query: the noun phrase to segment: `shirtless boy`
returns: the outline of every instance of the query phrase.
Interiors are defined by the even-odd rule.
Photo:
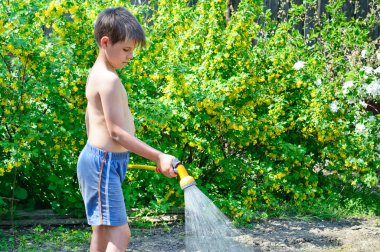
[[[136,46],[145,46],[145,34],[137,20],[127,9],[118,7],[107,9],[101,12],[97,18],[94,31],[96,41],[99,47],[99,54],[88,76],[86,88],[87,107],[86,114],[86,124],[88,140],[78,159],[77,172],[80,188],[84,201],[89,225],[94,226],[91,240],[90,251],[125,251],[131,236],[127,220],[125,205],[121,185],[124,179],[129,159],[129,153],[132,152],[156,163],[159,170],[166,176],[171,178],[176,176],[171,165],[174,156],[165,154],[151,147],[138,139],[134,135],[135,129],[132,115],[128,106],[128,100],[126,91],[115,70],[123,68],[133,57],[133,52]]]

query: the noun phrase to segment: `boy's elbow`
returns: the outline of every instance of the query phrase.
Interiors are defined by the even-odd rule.
[[[109,134],[112,139],[116,141],[118,141],[119,140],[121,135],[121,131],[120,128],[116,127],[111,127],[109,131]]]
[[[120,138],[120,136],[113,134],[110,135],[112,139],[113,140],[117,142],[119,142]]]
[[[122,128],[116,125],[112,127],[110,127],[109,132],[110,137],[115,141],[119,142],[124,136],[125,139],[125,137],[128,132],[127,132]]]

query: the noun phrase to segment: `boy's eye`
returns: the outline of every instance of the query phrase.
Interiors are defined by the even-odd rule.
[[[126,52],[129,52],[131,50],[129,49],[122,49]]]

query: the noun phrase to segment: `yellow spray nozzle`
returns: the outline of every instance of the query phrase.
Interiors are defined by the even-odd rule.
[[[179,175],[180,179],[180,185],[183,190],[191,186],[196,184],[195,179],[187,173],[186,169],[185,168],[179,160],[175,158],[173,161],[173,167],[175,172]]]

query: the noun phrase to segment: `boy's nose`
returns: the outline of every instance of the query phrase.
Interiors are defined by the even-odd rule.
[[[129,60],[132,60],[134,57],[133,53],[130,53],[128,56]]]

